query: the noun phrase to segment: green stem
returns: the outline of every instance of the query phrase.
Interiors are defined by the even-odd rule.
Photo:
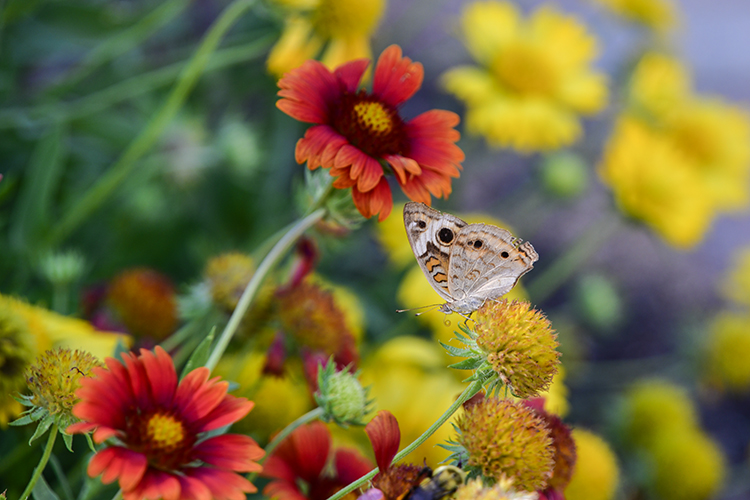
[[[196,52],[181,74],[177,82],[163,105],[115,163],[79,200],[63,217],[61,221],[52,229],[49,239],[51,246],[55,246],[66,237],[103,203],[110,198],[117,187],[130,175],[138,160],[152,147],[179,109],[203,72],[211,55],[216,49],[223,37],[245,11],[255,4],[255,0],[235,0],[222,13],[204,37]]]
[[[42,104],[29,109],[11,109],[0,111],[0,129],[16,128],[19,121],[37,120],[45,122],[55,120],[62,122],[78,119],[103,110],[125,100],[141,95],[173,82],[185,68],[188,62],[181,61],[128,79],[75,100],[61,103]],[[274,38],[269,34],[251,42],[218,50],[212,56],[203,73],[208,73],[253,59],[264,53]]]
[[[244,291],[235,309],[217,342],[205,366],[213,370],[224,352],[266,275],[303,233],[313,225],[323,218],[326,212],[325,208],[319,208],[295,224],[273,247],[260,264]]]
[[[425,431],[422,435],[409,445],[396,454],[392,463],[397,463],[426,441],[435,431],[451,418],[456,411],[467,401],[481,390],[483,385],[482,380],[477,380],[468,386],[453,404],[446,410],[442,416]],[[363,477],[352,483],[328,498],[328,500],[337,500],[358,488],[374,477],[380,471],[377,467]]]
[[[590,226],[582,236],[578,238],[570,248],[561,256],[556,259],[533,280],[526,287],[530,297],[537,303],[542,302],[551,295],[571,277],[619,228],[619,219],[613,220],[609,213]]]
[[[48,439],[41,459],[24,491],[20,496],[20,500],[25,500],[29,497],[33,490],[49,460],[58,432],[58,428],[56,424],[53,424],[50,429]]]

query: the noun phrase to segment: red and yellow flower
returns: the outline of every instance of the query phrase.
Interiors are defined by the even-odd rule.
[[[229,425],[245,416],[253,408],[253,402],[227,394],[228,383],[209,378],[209,370],[204,367],[193,370],[179,382],[172,359],[162,348],[156,347],[155,353],[142,348],[140,356],[129,353],[124,356],[124,364],[113,358],[106,359],[107,368],[93,368],[94,377],[81,379],[81,388],[75,393],[82,399],[73,409],[73,414],[83,421],[67,428],[69,433],[82,433],[93,431],[94,440],[97,444],[113,438],[113,444],[99,451],[89,463],[88,474],[92,477],[102,474],[102,482],[106,484],[118,479],[125,500],[159,499],[174,500],[240,499],[246,497],[244,493],[257,491],[255,486],[237,472],[258,472],[262,468],[257,462],[265,453],[250,437],[233,434],[221,434],[204,439],[204,433]]]
[[[299,164],[306,162],[309,169],[326,168],[335,179],[333,186],[340,189],[352,188],[352,197],[360,213],[368,218],[378,213],[381,222],[390,214],[393,205],[391,191],[384,173],[392,172],[404,192],[410,199],[430,204],[431,196],[447,198],[451,191],[451,179],[459,176],[464,154],[455,143],[461,135],[453,128],[460,122],[457,114],[442,110],[430,110],[406,122],[399,114],[399,106],[409,99],[421,85],[424,73],[422,65],[402,56],[400,46],[392,45],[382,53],[375,68],[372,93],[358,88],[369,63],[366,59],[355,60],[341,66],[332,72],[318,61],[309,60],[280,79],[277,107],[297,120],[314,124],[297,143],[295,155]]]
[[[369,460],[353,449],[339,448],[331,457],[331,434],[327,427],[320,420],[310,424],[301,426],[289,435],[269,457],[264,467],[263,475],[273,479],[262,491],[267,497],[279,500],[325,500],[337,491],[368,473],[373,467]],[[333,467],[326,467],[330,459]]]

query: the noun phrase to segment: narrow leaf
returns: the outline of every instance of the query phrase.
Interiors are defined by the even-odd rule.
[[[215,335],[216,327],[214,326],[209,333],[200,343],[193,352],[184,367],[181,374],[181,379],[191,371],[194,369],[205,365],[211,353],[210,349]]]

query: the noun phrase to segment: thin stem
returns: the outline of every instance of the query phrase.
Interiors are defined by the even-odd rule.
[[[128,177],[140,158],[152,147],[179,109],[203,72],[211,56],[226,33],[246,10],[255,4],[255,0],[235,0],[222,13],[209,30],[192,58],[181,74],[176,84],[164,103],[141,132],[132,142],[112,167],[79,200],[63,217],[61,221],[53,228],[49,238],[49,242],[53,247],[65,238],[105,201],[109,199],[117,187]]]
[[[572,246],[561,256],[545,269],[532,281],[526,287],[530,297],[537,302],[541,302],[550,296],[572,276],[619,228],[618,219],[613,220],[610,214],[606,214],[588,228],[584,234],[576,240]]]
[[[29,497],[40,477],[49,460],[58,432],[58,428],[56,424],[53,424],[50,429],[48,439],[41,459],[24,491],[20,496],[20,500],[25,500]]]
[[[224,352],[266,275],[285,254],[298,238],[308,229],[317,222],[322,219],[326,212],[325,208],[319,208],[295,224],[274,246],[260,264],[244,291],[235,309],[217,342],[205,366],[213,370]]]
[[[392,463],[397,463],[423,443],[440,427],[451,418],[456,411],[467,401],[481,390],[483,383],[481,380],[477,380],[468,386],[453,404],[444,412],[442,416],[425,431],[422,435],[409,445],[396,454]],[[380,471],[377,467],[363,477],[352,483],[328,498],[328,500],[337,500],[358,488],[362,485],[369,481]]]

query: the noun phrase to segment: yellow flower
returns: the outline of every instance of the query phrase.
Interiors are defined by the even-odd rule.
[[[540,392],[539,397],[545,398],[544,409],[562,418],[566,416],[569,410],[568,393],[568,388],[564,385],[565,373],[564,365],[559,364],[557,368],[557,372],[554,376],[550,387],[545,391]]]
[[[286,11],[286,18],[281,38],[271,50],[267,62],[268,71],[278,77],[302,64],[307,59],[315,58],[325,46],[320,59],[329,69],[334,69],[348,61],[361,58],[372,58],[369,40],[376,28],[385,9],[385,0],[362,0],[355,2],[344,0],[309,0],[299,1],[273,0]]]
[[[386,251],[389,261],[398,268],[402,268],[410,264],[416,264],[415,258],[410,246],[408,240],[404,225],[403,216],[391,216],[377,225],[377,238],[382,248]],[[404,203],[394,204],[393,214],[403,214]]]
[[[605,75],[592,71],[591,64],[597,53],[597,41],[576,18],[559,13],[550,6],[544,6],[533,13],[529,19],[522,19],[517,7],[508,2],[490,0],[471,3],[464,9],[461,21],[461,31],[468,50],[480,66],[455,67],[442,76],[444,87],[467,105],[466,124],[468,132],[483,135],[493,145],[513,148],[523,152],[555,149],[571,144],[581,137],[582,129],[578,115],[591,115],[601,110],[606,104],[608,94]]]
[[[256,401],[255,407],[246,417],[234,424],[233,430],[249,433],[259,441],[265,441],[275,432],[280,430],[313,407],[313,402],[301,367],[290,363],[285,363],[285,370],[283,376],[265,375],[262,372],[265,360],[265,354],[257,352],[251,352],[245,355],[235,354],[224,355],[216,367],[215,375],[238,383],[239,387],[233,394]]]
[[[738,303],[750,306],[750,247],[746,247],[738,252],[734,257],[733,265],[724,282],[723,289],[724,295],[728,298]]]
[[[630,103],[635,109],[644,111],[654,117],[662,117],[684,103],[691,95],[691,78],[687,69],[679,60],[660,53],[648,52],[642,56],[632,73],[628,88]]]
[[[546,317],[540,311],[531,308],[530,302],[502,301],[487,301],[476,312],[475,325],[473,329],[477,334],[476,345],[505,386],[509,387],[513,395],[520,398],[528,398],[537,396],[539,392],[548,389],[559,364],[557,336]]]
[[[464,388],[446,369],[441,348],[435,343],[415,337],[404,336],[394,338],[381,346],[363,362],[361,379],[363,386],[370,386],[370,397],[375,400],[375,410],[389,410],[398,420],[401,433],[401,447],[408,445],[423,433],[452,404]],[[438,429],[430,438],[410,455],[408,461],[421,464],[424,458],[428,466],[435,467],[450,455],[446,450],[437,446],[454,436],[450,421]]]
[[[674,427],[669,427],[662,430],[654,442],[651,451],[653,463],[653,477],[654,487],[659,497],[664,500],[703,500],[714,497],[722,485],[726,474],[726,461],[718,445],[698,429],[686,429]]]
[[[101,360],[113,354],[118,343],[129,346],[130,338],[124,335],[97,331],[92,325],[85,321],[60,315],[11,297],[0,294],[0,427],[4,427],[8,421],[20,413],[22,407],[11,397],[14,393],[22,390],[24,383],[23,372],[38,355],[51,347],[85,350]]]
[[[746,391],[750,388],[750,340],[750,315],[725,312],[719,315],[713,322],[707,348],[707,370],[710,381],[730,390],[739,392]]]
[[[464,409],[464,415],[458,419],[456,426],[459,433],[457,440],[466,451],[468,459],[464,466],[496,481],[506,478],[513,480],[513,485],[522,490],[533,491],[544,489],[552,473],[554,465],[554,449],[549,429],[542,418],[522,402],[487,397]]]
[[[614,12],[630,20],[644,25],[656,31],[664,31],[673,26],[676,21],[676,14],[675,7],[671,1],[667,0],[596,0],[601,4],[609,8]]]
[[[484,486],[482,479],[478,478],[473,478],[457,490],[454,495],[449,496],[455,500],[534,500],[538,498],[537,492],[520,492],[513,490],[513,480],[502,480],[489,487]]]
[[[750,115],[745,111],[731,105],[717,98],[694,98],[677,107],[665,117],[665,129],[678,148],[691,162],[710,196],[711,201],[717,209],[724,211],[734,211],[746,208],[750,202]]]
[[[666,380],[654,379],[649,379],[638,382],[626,392],[624,403],[624,417],[625,423],[624,434],[633,445],[649,449],[656,437],[666,429],[678,428],[683,429],[698,429],[696,411],[692,402],[684,389]]]
[[[564,491],[566,500],[610,500],[614,497],[619,481],[619,470],[616,457],[607,443],[599,436],[585,429],[578,428],[571,431],[576,444],[577,458],[572,480]]]
[[[616,124],[614,132],[607,145],[599,171],[603,181],[612,188],[616,201],[622,211],[648,224],[671,245],[680,248],[688,248],[700,242],[707,231],[714,213],[712,200],[694,165],[665,134],[650,128],[646,123],[626,114],[621,117]]]

